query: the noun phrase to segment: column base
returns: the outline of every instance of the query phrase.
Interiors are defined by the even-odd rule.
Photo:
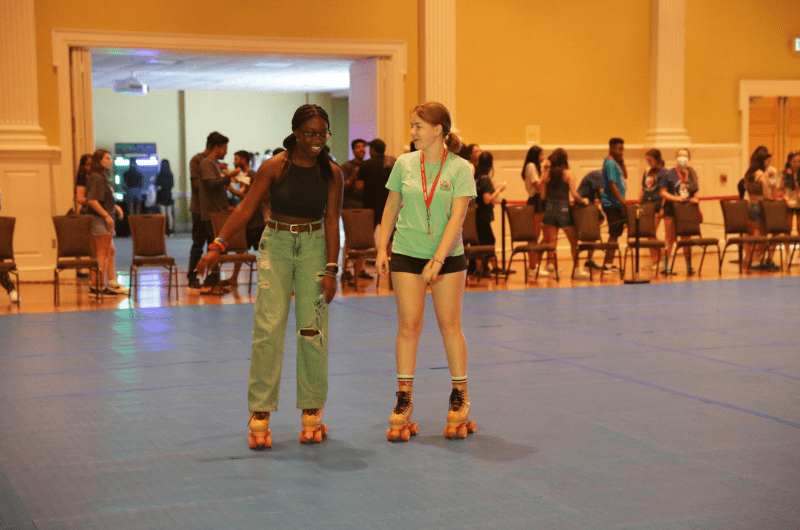
[[[677,148],[686,147],[691,144],[691,139],[686,130],[682,128],[659,128],[650,130],[646,133],[645,140],[645,146],[655,146],[660,148],[665,147],[673,147]]]

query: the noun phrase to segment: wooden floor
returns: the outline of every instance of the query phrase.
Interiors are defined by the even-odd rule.
[[[53,282],[23,282],[20,288],[21,304],[11,304],[7,298],[0,299],[0,315],[22,313],[40,313],[105,309],[116,309],[248,303],[255,303],[256,285],[248,292],[246,269],[241,274],[238,287],[223,296],[208,296],[189,290],[186,275],[186,256],[191,240],[186,236],[169,239],[169,246],[176,250],[171,253],[179,264],[179,287],[167,296],[167,276],[163,269],[143,269],[140,273],[140,287],[133,296],[107,296],[99,302],[88,291],[88,280],[77,280],[64,273],[60,291],[61,304],[56,308],[53,299]],[[512,272],[506,281],[504,276],[479,279],[468,277],[467,291],[491,291],[621,285],[624,281],[620,273],[601,274],[595,270],[594,279],[571,279],[572,263],[567,259],[559,260],[560,278],[557,282],[553,276],[534,280],[532,276],[525,283],[522,261],[518,254],[511,268]],[[675,274],[665,277],[650,270],[650,257],[642,257],[640,278],[655,283],[789,276],[800,277],[800,255],[796,252],[794,262],[790,270],[738,272],[736,247],[730,247],[725,256],[722,273],[718,273],[718,262],[716,252],[709,252],[698,275],[687,276],[683,257],[679,256],[675,264]],[[358,288],[339,281],[339,297],[393,295],[388,282],[383,277],[377,286],[375,280],[359,280]],[[128,273],[130,248],[130,240],[117,238],[116,242],[118,278],[119,283],[126,286],[130,284]],[[699,267],[701,251],[696,251],[692,258],[695,268]],[[632,273],[629,261],[625,279],[631,279]],[[367,265],[367,272],[375,277],[375,268]],[[560,256],[568,256],[568,249],[559,248]],[[223,270],[223,278],[230,276],[230,269]],[[603,256],[597,255],[594,262],[601,263]],[[630,286],[645,289],[648,285]],[[780,263],[777,251],[774,260]]]

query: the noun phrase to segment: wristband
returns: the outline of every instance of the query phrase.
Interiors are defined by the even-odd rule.
[[[216,238],[215,238],[212,244],[217,244],[219,247],[221,252],[225,252],[227,250],[228,244],[226,240],[218,237]],[[210,244],[209,247],[210,249]]]
[[[213,250],[217,250],[218,252],[223,253],[226,251],[225,247],[221,244],[215,241],[208,245],[208,249],[209,251]]]
[[[444,265],[444,261],[439,259],[434,255],[431,259],[436,262],[440,263],[440,264]]]
[[[327,264],[326,267],[326,271],[330,271],[331,272],[335,275],[339,272],[339,268],[337,264]]]
[[[326,267],[335,266],[339,267],[337,263],[328,263],[327,262]]]

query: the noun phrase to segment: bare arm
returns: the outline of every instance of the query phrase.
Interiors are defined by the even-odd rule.
[[[609,188],[612,194],[617,200],[620,204],[620,205],[624,205],[625,204],[625,200],[622,196],[622,195],[617,186],[613,181],[609,181]]]
[[[570,195],[574,198],[576,202],[584,204],[589,204],[589,200],[580,196],[577,192],[575,181],[576,180],[574,175],[571,170],[567,170],[563,173],[568,182]]]
[[[402,203],[402,196],[396,191],[390,190],[381,221],[380,227],[380,231],[377,245],[378,255],[376,259],[376,268],[384,277],[388,277],[389,270],[388,251],[387,251],[390,237],[394,228]]]
[[[331,163],[333,171],[333,182],[328,185],[328,196],[324,221],[325,227],[326,246],[328,259],[329,262],[335,262],[338,258],[340,246],[339,221],[343,199],[343,191],[344,179],[340,168],[336,165]],[[336,294],[336,282],[335,278],[327,275],[322,277],[322,291],[325,297],[325,302],[329,304]]]
[[[83,206],[87,202],[86,195],[86,186],[76,186],[76,195],[75,200],[78,206]]]
[[[551,164],[550,160],[546,160],[542,165],[542,174],[539,183],[539,187],[541,200],[545,200],[547,191],[547,184],[550,178],[550,168]]]

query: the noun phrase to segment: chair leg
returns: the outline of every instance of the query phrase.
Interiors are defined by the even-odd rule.
[[[557,251],[553,250],[555,251],[552,251],[555,264],[554,270],[556,278],[556,282],[560,280],[559,270],[557,256]]]
[[[698,275],[700,275],[702,270],[702,267],[706,253],[707,249],[707,246],[703,246],[703,253],[701,257],[701,261],[697,270]]]
[[[59,306],[59,281],[58,270],[54,268],[54,304],[55,306]]]
[[[679,250],[681,248],[678,244],[676,241],[671,262],[669,269],[670,271],[674,268],[674,264]]]

